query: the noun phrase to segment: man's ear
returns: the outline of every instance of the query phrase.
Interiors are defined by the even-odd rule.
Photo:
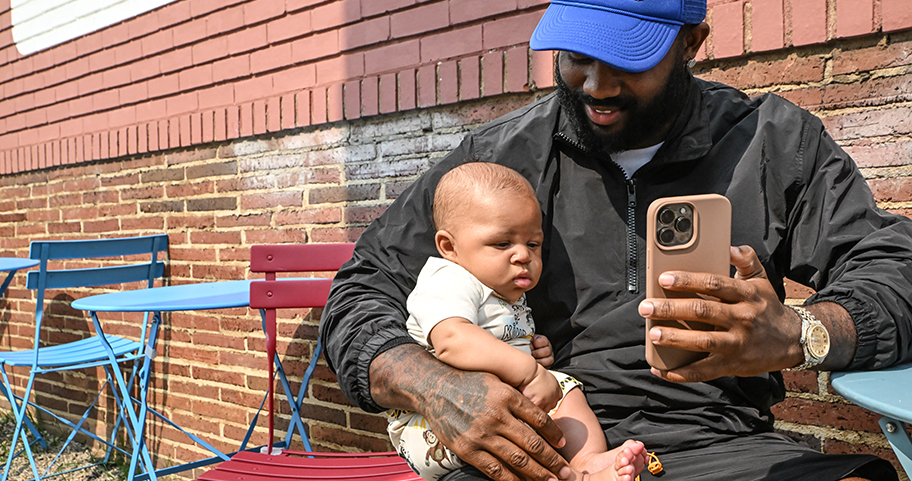
[[[684,45],[684,54],[685,60],[697,57],[700,48],[707,38],[711,29],[706,22],[702,22],[699,24],[693,25],[686,31],[683,39]]]
[[[435,242],[438,251],[443,258],[452,262],[456,262],[457,257],[455,249],[455,241],[451,233],[445,230],[438,230],[435,236]]]

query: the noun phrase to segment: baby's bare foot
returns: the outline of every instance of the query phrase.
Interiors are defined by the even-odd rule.
[[[590,477],[591,481],[634,481],[647,464],[647,458],[645,446],[640,441],[628,440],[621,446],[604,453],[595,454],[584,459],[575,459],[572,467],[575,471],[592,473]],[[581,475],[576,479],[582,479]]]

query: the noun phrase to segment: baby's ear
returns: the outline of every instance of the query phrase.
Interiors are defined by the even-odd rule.
[[[455,241],[453,236],[447,230],[438,230],[435,236],[435,242],[438,251],[443,258],[452,262],[457,262],[457,257],[455,249]]]

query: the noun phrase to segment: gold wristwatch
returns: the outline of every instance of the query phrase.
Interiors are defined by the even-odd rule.
[[[796,306],[788,306],[797,312],[801,319],[801,336],[799,341],[805,356],[805,361],[797,366],[785,370],[792,371],[796,371],[809,369],[822,363],[826,357],[830,348],[830,340],[828,332],[825,326],[819,321],[805,308]]]

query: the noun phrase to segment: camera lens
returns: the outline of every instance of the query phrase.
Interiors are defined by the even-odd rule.
[[[664,245],[668,245],[672,243],[675,239],[675,233],[673,229],[665,227],[660,230],[658,235],[660,243]]]
[[[684,217],[678,217],[675,222],[675,229],[680,232],[689,232],[692,227],[692,222],[690,218]]]
[[[663,224],[669,225],[673,222],[675,217],[675,213],[669,208],[663,208],[659,214],[659,221]]]

